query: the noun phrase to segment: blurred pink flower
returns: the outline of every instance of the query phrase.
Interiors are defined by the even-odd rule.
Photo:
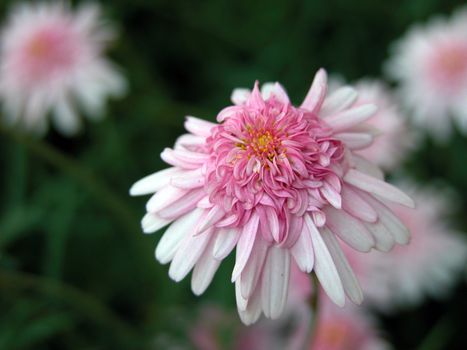
[[[451,134],[451,124],[449,118],[453,117],[463,132],[467,132],[467,8],[464,8],[453,15],[452,19],[436,18],[424,26],[417,24],[394,46],[393,55],[387,66],[389,74],[400,82],[400,97],[413,111],[412,115],[416,124],[429,132],[439,139],[444,140]]]
[[[420,303],[427,294],[436,297],[440,297],[447,293],[467,263],[467,242],[447,225],[444,218],[455,202],[448,194],[435,189],[427,190],[418,189],[413,185],[401,185],[417,201],[417,209],[403,209],[399,207],[391,207],[411,232],[411,242],[403,247],[396,247],[389,253],[370,252],[369,254],[359,254],[349,249],[345,249],[350,262],[363,287],[366,300],[380,309],[389,311],[399,307]]]
[[[309,305],[312,292],[312,284],[309,275],[300,271],[293,262],[291,267],[290,296],[284,313],[277,321],[263,320],[250,327],[239,326],[230,318],[229,314],[213,307],[203,308],[202,312],[190,334],[196,349],[203,350],[222,350],[226,349],[239,350],[243,349],[254,350],[284,350],[301,350],[305,348],[312,350],[378,350],[389,349],[388,345],[380,336],[375,323],[363,309],[349,304],[342,308],[335,305],[325,294],[321,293],[318,306],[319,314],[316,320],[312,318],[313,313]],[[310,338],[310,330],[314,327],[313,338]],[[318,324],[312,325],[312,321]]]
[[[372,145],[356,152],[386,170],[394,169],[405,157],[412,146],[414,142],[414,135],[410,133],[403,117],[388,88],[382,81],[372,80],[362,80],[356,83],[355,87],[358,92],[358,99],[355,104],[361,104],[372,103],[378,106],[378,110],[376,114],[365,123],[370,127],[375,128],[376,137]]]
[[[0,97],[7,120],[12,123],[19,123],[27,129],[42,134],[47,128],[47,115],[50,111],[55,126],[63,135],[71,135],[79,130],[81,122],[76,110],[80,104],[90,117],[97,119],[102,116],[104,103],[108,96],[119,96],[124,92],[126,83],[122,76],[102,55],[102,51],[113,36],[112,28],[99,18],[100,11],[97,5],[90,4],[82,6],[74,13],[62,2],[48,3],[40,2],[36,4],[21,4],[14,8],[3,30],[0,41]]]
[[[191,133],[179,137],[173,149],[165,149],[160,157],[172,167],[148,176],[134,184],[130,191],[131,195],[142,195],[156,192],[146,205],[147,213],[142,222],[144,232],[153,232],[172,222],[157,246],[156,257],[161,263],[171,262],[169,277],[179,282],[192,270],[192,291],[199,296],[208,287],[221,261],[236,247],[236,262],[231,277],[235,284],[238,311],[243,322],[249,324],[255,322],[263,311],[268,318],[276,319],[281,315],[287,300],[291,256],[303,272],[315,272],[321,284],[332,300],[339,305],[345,304],[345,292],[354,303],[362,302],[362,292],[337,242],[335,234],[358,251],[368,251],[373,247],[387,251],[396,242],[403,244],[409,240],[409,232],[377,197],[411,207],[414,202],[397,188],[385,182],[379,168],[351,151],[372,143],[372,134],[352,129],[372,116],[377,108],[372,104],[352,106],[357,96],[352,88],[346,87],[326,97],[326,73],[320,69],[301,107],[293,107],[285,91],[278,83],[265,86],[261,95],[257,83],[252,91],[238,90],[232,95],[235,105],[227,107],[217,115],[218,125],[189,116],[184,126]]]

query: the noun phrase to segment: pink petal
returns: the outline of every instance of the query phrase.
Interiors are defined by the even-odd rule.
[[[267,244],[261,239],[257,239],[255,243],[253,248],[254,254],[251,254],[249,259],[246,265],[241,274],[241,291],[242,295],[245,299],[249,299],[256,287],[257,283],[262,271],[268,249]]]
[[[367,120],[375,114],[377,107],[370,104],[366,104],[346,110],[338,114],[330,116],[325,119],[326,123],[337,133],[351,128],[357,125],[362,123]]]
[[[376,222],[377,218],[377,214],[375,210],[360,196],[359,196],[357,192],[350,188],[351,187],[347,185],[342,188],[343,209],[353,216],[364,221],[369,222]]]
[[[301,106],[299,107],[309,110],[310,112],[317,113],[321,107],[326,95],[327,85],[327,75],[325,69],[320,69],[316,74],[310,89],[305,98]]]
[[[324,102],[320,112],[320,116],[325,117],[345,109],[351,106],[356,100],[358,96],[357,92],[354,88],[347,86],[338,89],[327,97]]]

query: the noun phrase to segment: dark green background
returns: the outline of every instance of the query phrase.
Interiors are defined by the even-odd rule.
[[[0,349],[111,349],[166,348],[166,342],[189,347],[184,328],[193,322],[196,308],[210,300],[234,311],[234,296],[229,274],[231,259],[224,263],[206,294],[196,299],[189,289],[189,278],[178,285],[168,279],[166,266],[159,265],[152,256],[159,234],[143,236],[139,227],[147,198],[129,198],[128,189],[135,180],[164,167],[158,154],[181,133],[184,116],[189,114],[212,120],[220,109],[227,105],[233,87],[251,87],[254,81],[280,80],[296,103],[303,98],[317,69],[321,67],[352,80],[368,76],[379,77],[391,42],[401,36],[412,23],[425,20],[435,14],[447,14],[465,2],[436,0],[386,1],[189,1],[114,0],[103,3],[105,13],[118,27],[121,36],[109,53],[130,80],[129,96],[109,105],[107,118],[98,124],[87,123],[84,132],[70,140],[52,131],[43,142],[29,139],[1,128],[0,147]],[[429,300],[423,306],[382,319],[387,339],[398,349],[461,349],[465,344],[466,284],[457,287],[451,297],[442,302]],[[462,202],[452,215],[457,229],[467,231],[467,166],[465,160],[467,139],[456,134],[448,145],[441,146],[425,139],[404,165],[404,170],[424,184],[440,179],[453,186]],[[12,1],[1,0],[0,7],[2,21]]]

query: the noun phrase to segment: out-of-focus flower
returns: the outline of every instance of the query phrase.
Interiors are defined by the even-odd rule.
[[[239,349],[260,350],[264,349],[273,350],[301,350],[305,348],[312,350],[381,350],[389,348],[388,344],[381,338],[375,323],[363,309],[350,304],[342,308],[335,305],[325,294],[321,293],[318,306],[319,314],[316,319],[311,318],[314,310],[311,310],[309,305],[312,292],[310,276],[300,271],[296,265],[292,262],[290,288],[290,296],[283,316],[278,321],[262,320],[251,327],[238,326],[230,317],[228,313],[224,312],[217,308],[204,308],[190,334],[196,349],[203,350]],[[316,326],[311,322],[317,322]]]
[[[412,234],[410,243],[403,247],[396,247],[389,253],[370,252],[369,254],[359,254],[349,249],[345,250],[352,266],[363,287],[366,300],[379,309],[387,311],[421,302],[427,294],[436,297],[441,297],[448,292],[467,263],[467,244],[461,235],[455,233],[445,222],[443,218],[452,207],[454,202],[447,193],[435,189],[427,190],[418,189],[413,185],[400,185],[407,190],[417,202],[417,209],[402,209],[398,207],[392,208],[410,230]]]
[[[366,252],[373,248],[388,250],[397,242],[403,244],[409,241],[409,232],[380,199],[411,207],[414,203],[407,195],[383,180],[379,168],[352,152],[372,143],[372,133],[353,129],[373,115],[377,107],[369,104],[353,106],[357,95],[354,89],[345,87],[326,97],[326,73],[320,69],[301,107],[294,107],[280,84],[268,84],[260,94],[257,83],[253,90],[236,90],[232,96],[235,104],[224,109],[217,115],[218,125],[189,116],[184,126],[191,133],[179,137],[173,149],[165,149],[160,157],[173,167],[153,174],[137,182],[130,190],[131,195],[142,195],[156,192],[146,205],[147,213],[142,222],[144,232],[153,232],[172,222],[157,246],[156,257],[161,263],[171,262],[168,276],[179,282],[194,268],[192,276],[192,291],[199,296],[208,287],[221,261],[236,247],[236,262],[231,276],[235,284],[238,310],[242,321],[247,324],[255,322],[262,312],[273,320],[280,316],[286,303],[289,283],[290,261],[292,256],[303,272],[315,272],[324,289],[336,304],[345,304],[345,292],[354,303],[362,302],[362,292],[337,242],[336,235],[357,250]]]
[[[376,114],[365,123],[371,127],[375,128],[376,137],[372,145],[356,152],[384,169],[388,170],[393,169],[404,159],[414,142],[413,135],[409,131],[398,107],[393,98],[392,94],[383,82],[375,80],[363,80],[356,83],[355,87],[358,92],[358,99],[355,104],[362,104],[371,103],[378,106],[378,110]]]
[[[14,7],[1,35],[0,50],[0,97],[7,120],[12,123],[19,123],[27,129],[40,133],[44,133],[48,125],[47,116],[50,112],[55,127],[64,135],[72,135],[79,130],[81,123],[77,110],[79,104],[90,118],[97,119],[102,116],[104,104],[108,96],[120,96],[125,90],[126,82],[120,74],[102,55],[104,49],[114,35],[111,27],[100,19],[100,11],[96,4],[83,5],[75,12],[62,2],[50,3],[43,2],[36,4],[21,4]]]
[[[467,132],[467,9],[463,9],[454,15],[451,19],[439,18],[434,19],[425,26],[419,24],[414,26],[394,47],[393,57],[388,64],[388,73],[400,83],[400,98],[412,109],[414,121],[418,126],[425,129],[439,139],[445,139],[450,135],[451,129],[450,117],[454,117],[463,132]]]

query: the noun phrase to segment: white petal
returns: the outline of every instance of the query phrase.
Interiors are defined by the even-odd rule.
[[[225,216],[225,212],[223,208],[217,205],[210,209],[206,216],[200,223],[196,228],[195,233],[196,231],[196,234],[200,233],[204,231],[215,224],[219,221]]]
[[[262,276],[261,297],[263,311],[268,318],[275,319],[279,318],[283,311],[286,304],[289,285],[290,263],[290,255],[288,250],[274,246],[269,249]]]
[[[192,290],[195,295],[201,295],[207,288],[210,284],[220,264],[221,260],[215,259],[212,255],[212,251],[215,240],[216,239],[212,238],[209,244],[200,258],[196,264],[193,270],[191,284]]]
[[[200,119],[195,117],[189,116],[186,117],[185,126],[186,130],[187,130],[193,134],[199,136],[205,137],[209,137],[211,133],[211,129],[216,126],[216,124],[211,122]]]
[[[221,260],[228,256],[233,249],[237,243],[240,236],[240,231],[236,228],[229,228],[225,229],[221,229],[217,231],[215,243],[213,250],[213,256],[217,259]]]
[[[172,223],[165,232],[158,244],[155,252],[155,256],[158,261],[163,264],[170,262],[173,258],[182,240],[188,235],[194,231],[194,226],[196,225],[203,213],[203,209],[196,209]]]
[[[347,147],[353,150],[356,150],[368,147],[372,144],[374,138],[371,134],[362,132],[346,132],[344,133],[340,133],[335,135],[335,137],[345,143]]]
[[[163,188],[155,194],[150,198],[146,205],[146,209],[148,212],[155,213],[160,210],[170,205],[188,193],[190,191],[179,189],[169,185]]]
[[[329,206],[325,211],[327,219],[326,224],[328,228],[348,244],[355,249],[362,252],[369,252],[375,243],[373,236],[368,231],[361,221],[355,218],[344,211],[335,209]]]
[[[335,265],[331,256],[322,238],[320,233],[309,216],[310,215],[305,215],[305,222],[308,227],[312,241],[315,258],[314,271],[322,287],[333,302],[342,307],[345,303],[345,295],[343,287]]]
[[[249,299],[253,292],[256,287],[258,280],[261,274],[266,256],[268,249],[267,245],[263,239],[256,239],[253,249],[254,253],[250,255],[250,257],[246,265],[241,274],[241,291],[242,295],[245,299]]]
[[[366,104],[350,109],[349,109],[335,115],[330,116],[325,119],[327,124],[336,132],[340,132],[346,130],[364,122],[374,115],[377,109],[376,105]]]
[[[205,177],[200,167],[198,169],[190,171],[183,172],[180,176],[174,175],[170,180],[171,185],[178,188],[183,189],[191,189],[198,188],[203,186],[205,182]]]
[[[163,227],[167,225],[172,221],[170,220],[162,219],[156,215],[149,213],[147,213],[143,218],[141,222],[141,225],[144,233],[151,233],[155,232]]]
[[[257,288],[252,296],[243,310],[239,306],[237,298],[237,305],[240,318],[243,323],[248,326],[256,322],[259,318],[261,314],[261,289]],[[241,294],[239,290],[235,293]]]
[[[315,113],[319,111],[324,100],[327,90],[327,75],[325,69],[320,69],[316,74],[310,89],[305,98],[301,106],[303,108]]]
[[[390,201],[412,208],[414,208],[415,204],[412,199],[403,192],[396,187],[390,184],[354,169],[350,169],[344,176],[344,181],[362,190],[379,196]]]
[[[257,232],[259,227],[259,216],[255,211],[251,216],[249,220],[243,228],[242,232],[238,241],[236,249],[236,262],[232,274],[232,282],[236,280],[240,275],[244,268],[251,253],[255,240],[257,236]]]
[[[364,223],[370,233],[372,234],[375,239],[375,248],[380,251],[386,252],[390,251],[393,247],[395,243],[395,239],[394,238],[386,227],[381,221],[371,224],[367,223]]]
[[[304,272],[309,273],[312,271],[314,263],[314,254],[311,239],[310,233],[308,232],[308,228],[305,223],[302,228],[302,231],[298,237],[297,241],[291,249],[291,253],[295,260],[300,270]]]
[[[347,260],[338,242],[333,233],[326,229],[327,228],[322,228],[321,231],[322,237],[325,242],[334,262],[340,277],[344,289],[350,300],[356,304],[361,304],[363,300],[363,294],[360,285]]]
[[[377,218],[377,214],[373,207],[365,201],[362,197],[358,195],[357,190],[353,190],[350,186],[346,185],[342,189],[343,209],[353,216],[364,221],[369,222],[376,222]]]
[[[173,220],[186,213],[196,208],[197,204],[205,195],[204,189],[196,189],[188,192],[183,196],[171,204],[160,210],[157,214],[159,217],[164,218],[169,220]]]
[[[383,172],[378,166],[364,158],[355,154],[352,154],[352,160],[353,164],[357,170],[381,180],[384,180],[384,174]]]
[[[198,261],[204,252],[209,242],[213,235],[213,230],[208,230],[197,236],[190,234],[185,237],[177,251],[171,263],[169,270],[169,275],[174,281],[178,282],[182,280],[190,271]]]
[[[320,116],[325,117],[345,109],[351,106],[356,100],[358,96],[357,91],[353,88],[349,86],[345,86],[338,89],[327,97],[324,102],[320,112]]]
[[[245,103],[247,101],[251,94],[251,90],[250,89],[242,88],[237,88],[233,90],[231,97],[231,101],[236,105],[241,105]]]
[[[170,183],[171,177],[176,174],[180,173],[180,170],[174,167],[172,167],[157,172],[143,178],[138,181],[131,187],[130,191],[130,195],[134,196],[143,195],[154,193],[158,191]]]

